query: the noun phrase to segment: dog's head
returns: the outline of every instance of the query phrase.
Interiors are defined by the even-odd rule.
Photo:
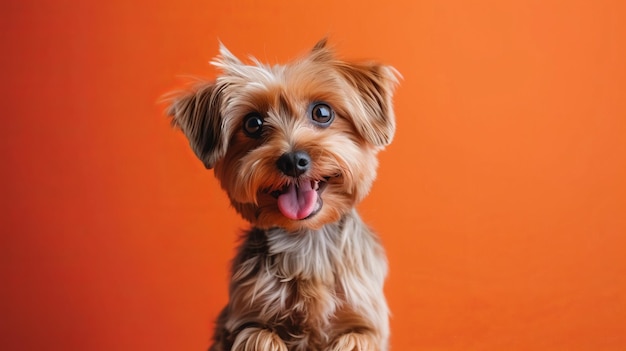
[[[349,63],[336,58],[324,41],[320,41],[307,56],[287,65],[268,66],[253,59],[253,65],[244,64],[222,46],[218,57],[211,63],[223,71],[214,82],[200,82],[190,91],[173,95],[169,112],[175,125],[179,126],[187,137],[194,152],[207,168],[212,168],[235,208],[246,219],[259,228],[281,227],[291,231],[306,228],[316,229],[326,224],[337,221],[367,194],[376,175],[377,161],[375,154],[391,142],[396,128],[391,96],[397,83],[398,73],[391,67],[371,62]]]

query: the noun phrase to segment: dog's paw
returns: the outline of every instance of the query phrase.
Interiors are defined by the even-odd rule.
[[[329,350],[330,351],[371,351],[380,350],[379,346],[375,343],[371,336],[365,334],[357,333],[348,333],[338,337],[333,343]]]
[[[285,344],[278,335],[266,329],[258,328],[246,328],[239,333],[235,339],[231,351],[287,351],[287,348]]]

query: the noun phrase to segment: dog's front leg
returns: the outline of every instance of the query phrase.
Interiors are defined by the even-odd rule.
[[[287,347],[278,335],[267,329],[253,327],[249,327],[241,331],[236,337],[231,350],[234,351],[288,351]]]

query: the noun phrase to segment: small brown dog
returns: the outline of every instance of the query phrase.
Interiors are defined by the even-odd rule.
[[[376,176],[378,152],[391,142],[396,127],[391,98],[400,75],[391,67],[371,62],[353,63],[338,60],[322,39],[305,58],[286,65],[268,66],[253,59],[254,65],[244,64],[222,46],[218,58],[211,63],[223,71],[215,82],[200,82],[190,91],[173,94],[169,111],[175,125],[182,129],[195,153],[207,168],[212,168],[234,207],[253,227],[244,237],[233,264],[228,303],[218,319],[211,351],[244,350],[334,350],[387,350],[389,334],[388,307],[382,290],[387,268],[386,257],[377,237],[362,221],[354,207],[367,195]]]

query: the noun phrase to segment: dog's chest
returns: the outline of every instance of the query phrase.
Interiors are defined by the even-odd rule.
[[[333,327],[337,312],[346,306],[345,295],[340,292],[339,286],[336,282],[336,272],[329,271],[323,280],[309,275],[314,269],[302,271],[300,275],[289,280],[282,279],[278,275],[276,281],[278,289],[281,293],[279,299],[274,304],[279,305],[283,303],[283,307],[277,310],[277,323],[274,328],[289,347],[290,350],[317,350],[328,343],[333,333]]]
[[[382,284],[386,269],[384,258],[373,235],[357,221],[349,221],[333,227],[294,235],[280,230],[252,230],[240,249],[239,256],[235,258],[227,329],[233,332],[252,323],[269,329],[278,334],[290,350],[306,350],[313,351],[325,349],[330,341],[343,333],[363,328],[381,317],[386,318],[386,309],[382,295]]]
[[[345,253],[340,242],[341,233],[320,231],[297,236],[268,233],[268,248],[266,262],[267,272],[273,275],[276,286],[281,292],[278,296],[285,308],[292,313],[290,318],[295,325],[314,325],[320,329],[331,320],[334,312],[346,301],[342,301],[341,285],[336,282],[348,272],[342,267]]]

